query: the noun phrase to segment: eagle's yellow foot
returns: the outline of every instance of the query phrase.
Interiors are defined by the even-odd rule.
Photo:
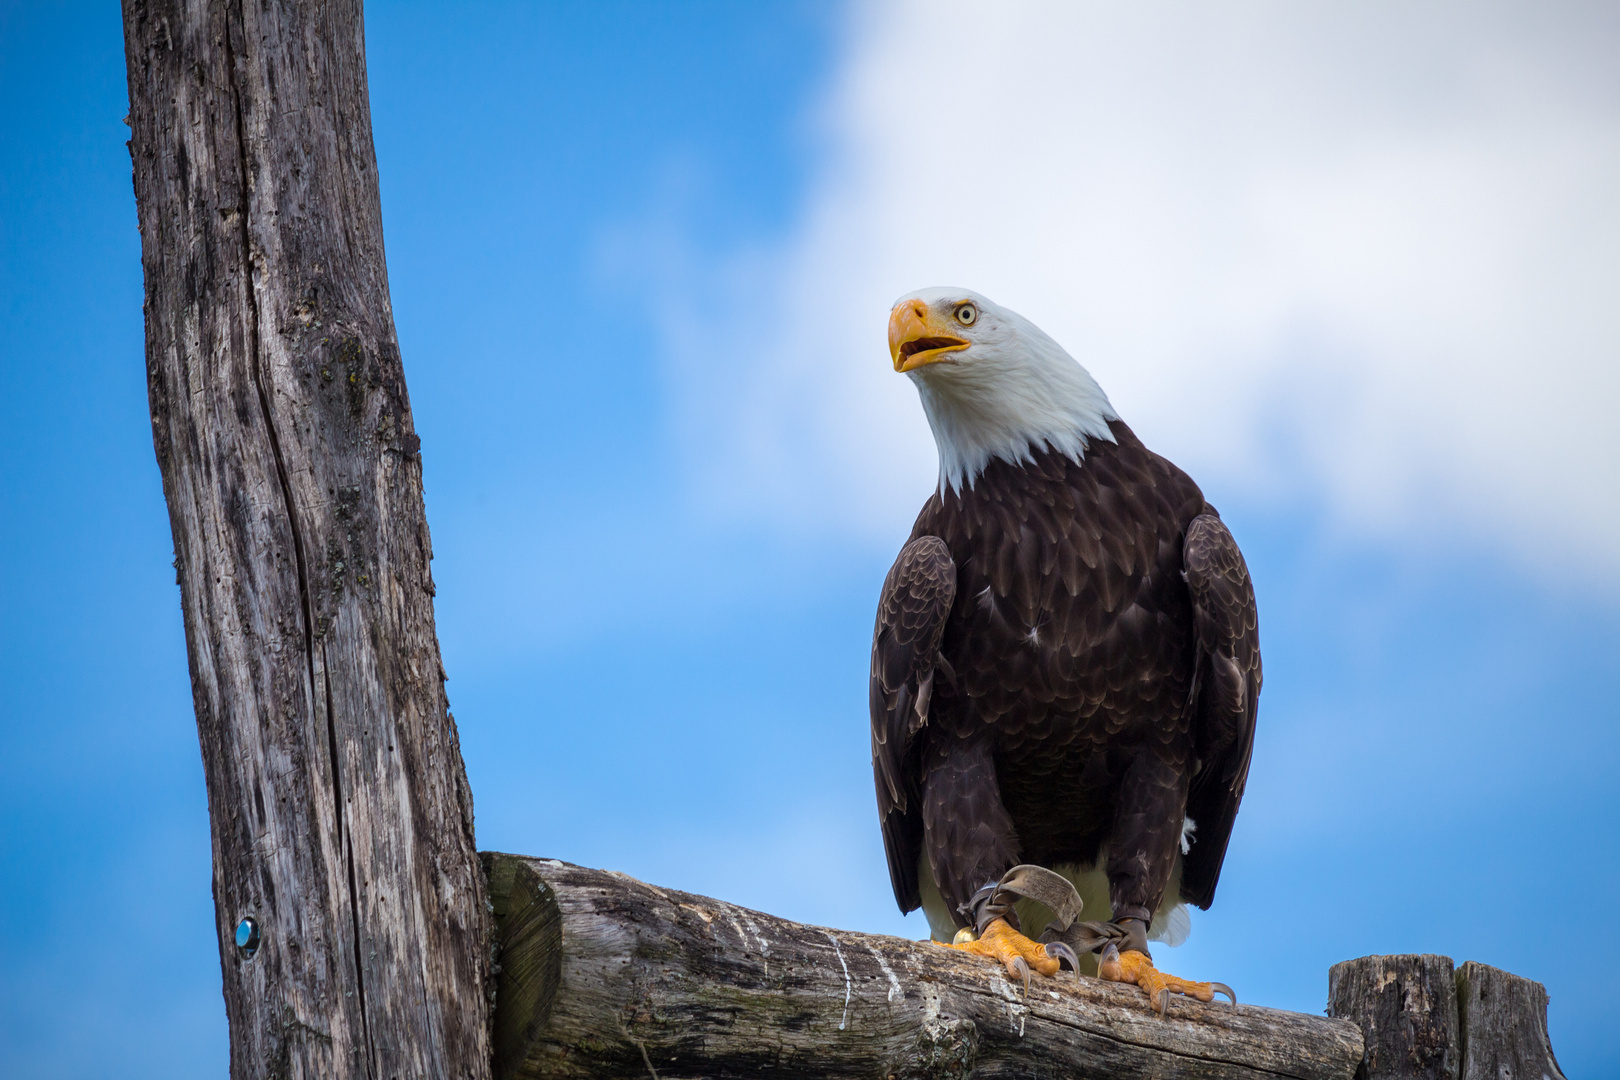
[[[1147,954],[1134,950],[1121,953],[1111,944],[1104,949],[1099,964],[1099,977],[1104,980],[1130,983],[1140,986],[1149,996],[1155,1010],[1163,1016],[1167,1013],[1170,993],[1183,994],[1204,1002],[1213,1002],[1216,991],[1225,994],[1236,1005],[1236,995],[1227,985],[1217,982],[1192,982],[1158,971]]]
[[[1072,953],[1059,942],[1050,952],[1047,946],[1032,940],[1014,928],[1003,917],[991,920],[977,940],[968,934],[958,934],[958,940],[947,946],[996,960],[1002,964],[1010,978],[1021,980],[1027,997],[1032,969],[1044,976],[1055,976],[1061,969],[1061,958],[1066,954],[1072,958]],[[1071,966],[1076,966],[1075,961],[1071,960]]]

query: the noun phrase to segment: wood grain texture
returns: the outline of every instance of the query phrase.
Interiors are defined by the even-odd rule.
[[[509,855],[486,854],[500,925],[502,980],[496,1011],[496,1031],[533,1026],[528,1038],[499,1047],[519,1054],[496,1059],[497,1077],[689,1077],[1089,1077],[1288,1078],[1350,1080],[1363,1053],[1360,1032],[1353,1023],[1261,1008],[1175,1000],[1168,1020],[1155,1016],[1140,989],[1067,975],[1054,980],[1037,979],[1027,1002],[992,962],[934,945],[794,923],[712,899],[648,885],[622,874]],[[514,884],[525,881],[535,908],[554,904],[559,915],[557,990],[549,996],[509,985],[508,978],[549,978],[550,967],[533,955],[535,914],[525,915]],[[509,969],[505,949],[528,948],[530,955]]]
[[[1328,1016],[1354,1020],[1361,1028],[1365,1042],[1365,1059],[1356,1073],[1357,1080],[1457,1080],[1462,1055],[1452,959],[1434,955],[1368,956],[1334,965],[1330,970]]]
[[[1565,1080],[1551,1048],[1547,1030],[1548,996],[1543,985],[1490,966],[1471,961],[1465,963],[1455,972],[1463,1048],[1459,1080]]]
[[[216,908],[234,1077],[483,1077],[488,1075],[489,918],[474,847],[471,804],[436,642],[420,461],[389,302],[359,0],[123,0],[132,154],[146,288],[147,365],[154,443],[169,508],[212,827]],[[262,927],[262,947],[248,959],[230,941],[238,919],[251,914]]]

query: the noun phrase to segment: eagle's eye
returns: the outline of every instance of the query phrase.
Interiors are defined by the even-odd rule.
[[[978,318],[978,311],[975,305],[971,303],[964,303],[955,308],[954,315],[958,322],[965,326],[972,326]]]

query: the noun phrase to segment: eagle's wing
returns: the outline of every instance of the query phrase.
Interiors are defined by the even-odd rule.
[[[1214,513],[1196,516],[1187,528],[1184,551],[1184,573],[1193,602],[1198,656],[1194,691],[1194,720],[1199,768],[1192,780],[1186,812],[1196,825],[1192,846],[1183,863],[1182,896],[1206,910],[1213,900],[1228,842],[1244,789],[1251,759],[1262,674],[1255,597],[1245,561],[1230,532]]]
[[[956,566],[944,541],[934,536],[922,536],[906,544],[886,577],[877,614],[871,662],[870,697],[873,766],[879,812],[893,889],[903,912],[919,907],[918,862],[923,835],[916,768],[915,737],[926,721],[936,673],[944,664],[938,649],[956,593]]]

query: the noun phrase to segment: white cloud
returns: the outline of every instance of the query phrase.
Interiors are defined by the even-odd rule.
[[[684,424],[711,497],[731,512],[890,537],[904,528],[934,479],[933,447],[910,384],[889,370],[883,328],[892,299],[923,284],[967,285],[1035,319],[1090,368],[1143,439],[1190,471],[1213,494],[1321,501],[1351,528],[1434,540],[1471,530],[1545,568],[1599,562],[1613,582],[1620,546],[1620,107],[1620,10],[1612,6],[1343,4],[1108,5],[911,2],[854,8],[843,61],[821,115],[827,155],[798,227],[781,249],[739,256],[723,276],[722,299],[684,307],[719,314],[676,328],[673,371]]]

